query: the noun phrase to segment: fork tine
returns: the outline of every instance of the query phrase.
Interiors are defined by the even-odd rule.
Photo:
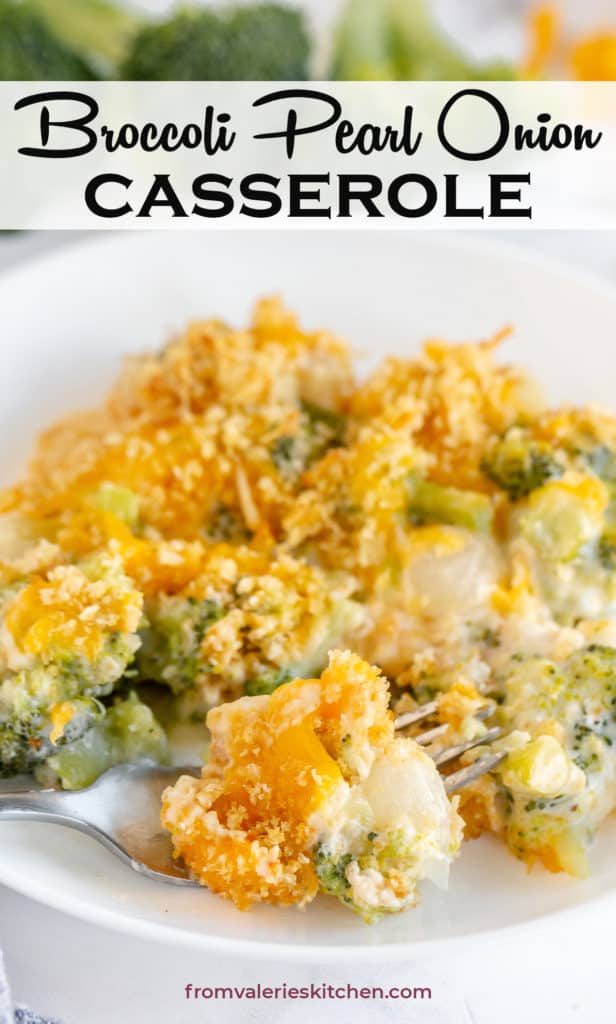
[[[494,702],[490,702],[475,712],[474,717],[481,721],[493,714],[496,706]]]
[[[394,729],[400,730],[423,720],[437,713],[439,705],[437,699],[424,705],[413,711],[401,714],[394,719]],[[494,704],[489,702],[475,712],[475,717],[479,720],[483,720],[493,713],[494,709]],[[413,738],[420,743],[425,741],[421,738],[429,733],[421,734],[421,733]]]
[[[506,753],[501,752],[499,753],[486,754],[471,764],[455,772],[444,778],[444,783],[447,794],[451,795],[475,781],[482,776],[495,768],[506,757]]]
[[[472,740],[446,748],[434,756],[435,765],[440,766],[456,758],[465,752],[477,746],[487,744],[498,738],[502,734],[502,730],[498,725],[487,730],[482,736],[476,737]]]
[[[396,717],[394,724],[394,729],[399,730],[427,718],[436,713],[438,706],[438,702],[434,700],[421,706],[416,710],[402,714]]]
[[[428,745],[440,736],[447,732],[450,726],[446,723],[439,725],[420,733],[412,738],[415,742],[421,745]]]
[[[449,795],[465,787],[491,770],[502,761],[505,755],[501,753],[486,753],[475,762],[445,777],[444,782],[446,790]],[[488,745],[503,734],[503,730],[498,726],[493,726],[480,736],[468,741],[453,745],[434,753],[428,750],[438,768],[456,759],[466,752],[476,747]],[[433,700],[415,710],[398,716],[394,722],[395,730],[401,730],[438,714],[439,700]],[[428,747],[449,729],[449,723],[442,723],[415,734],[412,738],[420,745]],[[475,719],[482,721],[490,717],[495,709],[494,701],[489,701],[475,713]]]

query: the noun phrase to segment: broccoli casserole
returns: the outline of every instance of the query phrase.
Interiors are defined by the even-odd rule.
[[[278,688],[270,695],[240,698],[210,711],[208,720],[212,736],[211,757],[200,781],[185,775],[165,794],[162,821],[172,833],[175,848],[197,877],[212,890],[230,896],[240,908],[257,901],[304,905],[321,890],[337,897],[369,921],[383,913],[398,911],[414,902],[417,880],[428,877],[444,885],[450,861],[460,845],[462,822],[446,796],[444,785],[430,756],[410,738],[395,738],[386,685],[379,672],[349,652],[334,652],[319,680],[296,680]]]
[[[0,496],[0,774],[31,773],[48,784],[82,788],[112,764],[144,758],[166,761],[174,722],[208,722],[213,744],[201,780],[183,778],[164,795],[163,819],[178,852],[201,881],[243,907],[257,901],[305,905],[320,890],[334,895],[368,920],[413,904],[423,878],[443,884],[462,839],[493,831],[524,862],[583,876],[587,848],[599,824],[616,804],[616,418],[597,408],[549,407],[536,383],[520,370],[497,361],[502,336],[475,344],[427,343],[415,358],[387,358],[365,381],[355,380],[349,348],[327,331],[306,331],[277,298],[259,301],[247,329],[237,330],[217,320],[193,323],[159,353],[129,359],[103,407],[68,417],[42,435],[24,477]],[[481,737],[494,721],[504,733],[493,745],[505,755],[498,767],[450,801],[430,754],[443,745]],[[393,714],[417,708],[434,701],[440,737],[428,752],[393,729]],[[462,756],[466,763],[482,755],[482,744]]]

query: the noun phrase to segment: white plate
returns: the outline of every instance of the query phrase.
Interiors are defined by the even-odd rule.
[[[157,346],[191,317],[216,313],[242,323],[255,297],[277,290],[298,310],[306,324],[328,326],[346,335],[370,363],[388,352],[412,352],[426,335],[440,335],[453,340],[486,337],[507,323],[516,323],[516,335],[505,344],[503,356],[529,365],[557,399],[597,400],[616,408],[613,385],[616,374],[616,293],[581,275],[482,240],[461,242],[441,235],[386,233],[225,233],[211,235],[158,233],[107,238],[58,251],[0,277],[0,308],[2,315],[0,431],[5,478],[17,469],[34,435],[53,418],[75,407],[92,405],[103,396],[123,353]],[[426,887],[420,907],[368,928],[332,900],[319,899],[304,912],[263,907],[244,915],[207,892],[177,890],[140,879],[86,837],[52,826],[4,823],[0,824],[0,881],[53,907],[89,920],[143,936],[246,955],[294,959],[405,958],[450,940],[465,940],[566,910],[579,912],[590,900],[616,896],[616,820],[606,823],[593,850],[593,875],[584,883],[538,871],[530,874],[491,836],[466,845],[453,870],[449,894]]]

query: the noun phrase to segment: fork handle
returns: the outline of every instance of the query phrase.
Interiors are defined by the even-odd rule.
[[[66,824],[73,823],[74,827],[78,827],[77,822],[83,822],[71,793],[52,790],[31,791],[0,793],[0,820],[33,820],[62,823]]]
[[[83,806],[82,797],[87,798],[87,790],[76,792],[56,790],[42,790],[18,792],[0,793],[0,822],[10,820],[54,823],[82,833],[96,840],[126,864],[135,868],[133,859],[116,840],[95,823],[88,820],[87,805]]]

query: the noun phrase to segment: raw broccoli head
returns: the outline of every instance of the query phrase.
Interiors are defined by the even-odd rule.
[[[92,80],[98,77],[89,63],[57,36],[47,22],[27,3],[18,3],[14,0],[0,0],[0,79],[25,81],[36,80]]]
[[[244,9],[181,11],[165,21],[145,26],[137,35],[127,59],[120,69],[118,77],[127,80],[301,80],[308,78],[309,40],[301,13],[275,4],[262,3]]]
[[[489,478],[507,493],[512,502],[528,496],[533,491],[542,486],[549,480],[558,478],[563,475],[564,468],[555,457],[547,444],[516,437],[505,437],[492,446],[482,460],[481,469]]]

